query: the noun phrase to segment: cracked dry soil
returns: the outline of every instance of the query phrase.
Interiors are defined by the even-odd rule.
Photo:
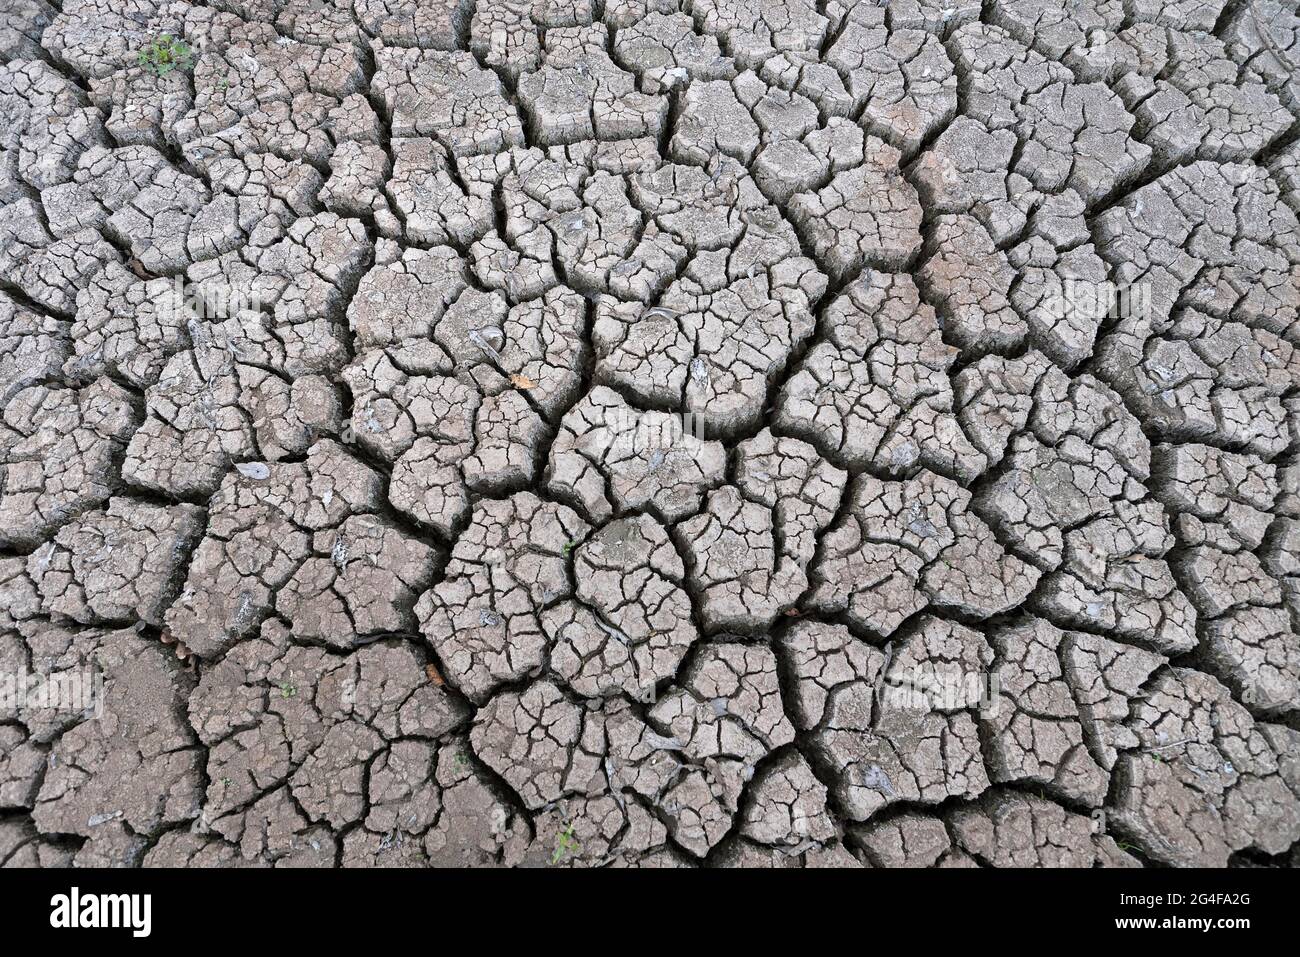
[[[31,865],[304,865],[1121,866],[1300,864],[1300,21],[1293,3],[1245,0],[3,0],[0,36],[0,672],[95,675],[94,714],[10,697],[0,715],[0,863]],[[171,69],[140,55],[161,36],[190,53]],[[1113,305],[1088,288],[1133,292]]]

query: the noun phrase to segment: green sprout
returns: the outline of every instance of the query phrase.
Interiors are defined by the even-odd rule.
[[[165,77],[175,69],[188,70],[193,66],[193,58],[191,49],[185,41],[174,37],[170,34],[161,34],[142,48],[138,56],[138,62],[141,67],[159,77]]]
[[[295,685],[287,681],[280,683],[279,688],[282,697],[287,699],[295,697],[297,693],[297,689]]]
[[[562,555],[567,558],[575,547],[579,544],[578,540],[574,539],[568,541],[562,546]]]
[[[574,823],[569,823],[557,836],[557,843],[551,859],[551,865],[558,864],[566,853],[571,854],[579,848],[574,836]]]

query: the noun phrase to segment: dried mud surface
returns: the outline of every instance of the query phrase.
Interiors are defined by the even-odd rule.
[[[331,0],[5,0],[0,33],[0,673],[92,673],[101,687],[96,715],[14,701],[0,711],[0,864],[157,866],[1204,866],[1300,864],[1300,16],[1272,0]],[[163,36],[191,51],[175,70],[140,57]],[[1113,308],[1094,289],[1131,292]]]

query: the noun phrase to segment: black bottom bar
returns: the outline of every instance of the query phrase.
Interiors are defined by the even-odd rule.
[[[525,944],[603,950],[629,943],[696,950],[711,938],[730,947],[750,937],[808,932],[810,944],[843,935],[873,952],[888,941],[933,947],[937,943],[1085,943],[1095,940],[1185,944],[1191,936],[1227,948],[1258,934],[1293,934],[1297,925],[1296,872],[1277,869],[1237,869],[1213,871],[784,871],[777,872],[537,871],[40,871],[0,872],[0,939],[15,942],[34,936],[97,938],[131,946],[198,942],[206,946],[300,947],[318,942],[335,947],[355,933],[385,951],[410,944],[426,952],[519,940]],[[146,938],[144,899],[99,895],[149,895]]]

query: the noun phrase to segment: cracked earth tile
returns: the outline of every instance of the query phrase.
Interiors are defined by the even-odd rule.
[[[792,229],[737,167],[718,165],[721,185],[715,188],[706,171],[672,164],[633,180],[633,194],[657,223],[695,253],[683,275],[671,284],[654,308],[602,297],[597,304],[593,336],[597,357],[596,382],[629,389],[638,400],[655,407],[677,406],[697,414],[709,435],[729,435],[758,424],[767,401],[767,393],[791,354],[814,331],[813,306],[826,290],[826,279],[810,260],[799,255],[798,241]],[[739,196],[740,210],[718,205],[730,187]],[[716,248],[728,235],[739,238],[734,249]]]
[[[1300,353],[1276,334],[1240,323],[1216,319],[1190,308],[1165,330],[1134,319],[1112,339],[1105,350],[1102,368],[1119,389],[1130,395],[1142,414],[1170,439],[1242,443],[1251,451],[1271,458],[1285,447],[1282,423],[1286,417],[1282,396],[1295,378],[1292,369],[1300,367]],[[1131,368],[1120,367],[1140,347],[1144,354]]]
[[[659,698],[647,712],[650,723],[681,744],[681,754],[690,761],[703,764],[721,784],[727,805],[735,809],[747,782],[753,778],[757,762],[773,750],[794,741],[794,730],[782,709],[776,658],[768,647],[725,643],[703,645],[679,678],[680,687]]]
[[[297,220],[288,230],[284,238],[265,248],[248,247],[192,266],[186,276],[204,301],[226,305],[215,312],[219,320],[211,324],[213,338],[237,360],[270,368],[290,377],[337,371],[351,351],[343,311],[366,268],[373,249],[360,220],[341,218],[329,212]]]
[[[883,687],[889,663],[880,651],[853,638],[843,626],[798,622],[778,643],[792,678],[792,699],[797,725],[808,732],[817,759],[833,770],[835,781],[832,790],[842,811],[851,821],[863,821],[898,800],[933,804],[958,795],[974,797],[990,786],[981,755],[975,723],[961,701],[944,703],[931,695],[930,684],[916,673],[931,673],[943,659],[931,659],[933,650],[947,658],[954,647],[974,665],[987,664],[989,649],[977,632],[934,619],[923,619],[915,635],[904,642],[896,678],[904,683],[892,691]]]
[[[692,603],[683,588],[685,569],[666,529],[645,515],[612,521],[573,549],[577,600],[563,602],[541,613],[542,626],[552,643],[551,668],[580,694],[595,696],[622,693],[637,697],[652,693],[657,683],[673,675],[698,634],[692,616]]]
[[[1044,378],[1037,420],[1030,423],[1030,432],[1012,438],[997,476],[975,493],[975,508],[1001,533],[1006,544],[1024,559],[1050,572],[1066,561],[1064,545],[1067,534],[1088,521],[1111,515],[1117,508],[1144,500],[1149,448],[1138,432],[1137,424],[1099,384],[1083,378],[1070,384],[1080,385],[1056,404],[1046,399],[1053,385],[1065,382],[1058,371]],[[1114,436],[1129,443],[1136,455],[1116,446]]]
[[[202,341],[197,348],[175,354],[163,367],[156,382],[145,393],[146,419],[129,442],[122,468],[125,479],[146,488],[182,497],[212,494],[233,463],[261,458],[271,461],[303,454],[318,435],[336,430],[342,413],[336,389],[321,376],[304,376],[291,382],[256,365],[235,363],[231,352]]]
[[[373,513],[382,496],[380,476],[328,439],[314,444],[303,463],[254,463],[244,469],[228,472],[210,503],[207,533],[195,552],[183,591],[166,616],[167,627],[198,656],[215,656],[254,631],[275,607],[278,593],[297,576],[309,574],[314,566],[309,559],[332,558],[319,550],[326,533],[339,529],[349,516]],[[380,557],[388,559],[387,548]]]
[[[93,146],[80,156],[75,172],[69,181],[43,190],[40,195],[51,233],[60,237],[71,235],[87,227],[101,228],[111,215],[124,207],[142,190],[149,186],[159,173],[169,168],[167,159],[152,146],[138,145],[111,149],[101,146]]]
[[[1285,104],[1294,110],[1300,99],[1300,89],[1294,76],[1296,45],[1300,21],[1295,11],[1274,0],[1253,0],[1232,11],[1222,35],[1228,55],[1261,78],[1266,86]]]
[[[1120,753],[1136,747],[1140,742],[1127,723],[1133,704],[1142,696],[1145,683],[1165,661],[1161,656],[1098,636],[1072,631],[1059,646],[1065,676],[1073,693],[1089,751],[1100,766],[1108,771],[1113,769]]]
[[[364,352],[342,371],[342,376],[353,396],[351,424],[356,441],[370,453],[390,461],[399,459],[419,438],[431,438],[444,442],[470,443],[473,438],[472,423],[480,401],[478,390],[457,376],[447,354],[434,343],[418,340],[409,347],[390,350],[377,349]]]
[[[476,505],[469,524],[457,540],[442,579],[421,597],[415,609],[422,631],[437,652],[451,682],[476,703],[484,703],[495,688],[535,672],[543,665],[547,642],[542,611],[573,593],[568,566],[574,544],[586,537],[589,527],[569,508],[543,501],[527,491],[503,500],[483,500]]]
[[[1022,46],[999,27],[981,24],[964,26],[954,34],[955,61],[959,70],[975,75],[974,89],[967,101],[967,112],[992,129],[1013,128],[1021,142],[1014,168],[1044,193],[1056,193],[1071,187],[1091,206],[1142,174],[1153,151],[1133,136],[1136,120],[1116,94],[1102,83],[1075,83],[1069,70]]]
[[[221,839],[191,831],[166,831],[153,846],[146,851],[141,863],[141,867],[177,868],[202,867],[231,868],[253,866],[240,856],[237,848]]]
[[[363,216],[372,214],[381,228],[395,234],[400,228],[383,196],[374,194],[381,193],[384,182],[388,179],[391,169],[388,153],[377,144],[348,141],[338,145],[330,158],[331,174],[320,193],[320,202],[328,209],[341,215]]]
[[[998,699],[981,714],[981,723],[990,731],[988,754],[991,778],[998,783],[1022,781],[1050,789],[1087,806],[1100,807],[1106,799],[1110,778],[1087,748],[1080,712],[1067,681],[1062,649],[1068,635],[1040,619],[1030,619],[992,630],[989,639],[998,657],[992,674]]]
[[[808,0],[762,0],[758,3],[747,5],[731,0],[691,0],[689,8],[704,32],[724,39],[728,52],[744,67],[756,67],[774,53],[785,54],[795,60],[812,60],[820,48],[830,26],[830,21]]]
[[[79,389],[31,386],[14,395],[4,408],[0,441],[0,541],[9,546],[37,544],[70,519],[103,503],[112,493],[125,439],[136,426],[137,411],[131,394],[105,377]]]
[[[713,861],[716,866],[727,868],[855,868],[862,866],[842,845],[833,845],[826,847],[813,846],[797,854],[788,853],[785,849],[761,845],[743,838],[734,838],[720,846]]]
[[[593,22],[595,10],[589,0],[579,0],[575,3],[539,3],[520,5],[501,0],[485,0],[475,4],[468,39],[475,56],[490,68],[504,72],[512,78],[517,78],[521,70],[536,70],[541,56],[541,33],[546,28],[588,25]]]
[[[1008,171],[1017,148],[1017,136],[1008,128],[991,129],[969,116],[959,116],[941,132],[930,148],[923,152],[909,169],[924,207],[943,213],[971,213],[977,217],[996,243],[1001,243],[1019,234],[1026,224],[1029,201],[1033,194],[1031,184],[1022,174]]]
[[[156,383],[168,358],[188,345],[187,327],[190,321],[200,317],[195,303],[189,303],[177,280],[161,278],[142,280],[119,263],[109,263],[77,297],[77,317],[71,328],[75,355],[63,368],[70,375],[85,381],[104,374],[114,374],[137,388],[146,388]]]
[[[1017,793],[997,792],[974,807],[955,810],[950,815],[950,826],[957,848],[995,867],[1137,867],[1139,862],[1122,850],[1110,836],[1095,833],[1094,819],[1073,813],[1047,800]]]
[[[957,418],[963,431],[977,449],[985,455],[990,465],[996,465],[1006,454],[1010,440],[1026,426],[1033,409],[1034,396],[1038,383],[1053,366],[1042,353],[1031,351],[1015,360],[991,354],[962,369],[952,380]]]
[[[0,52],[9,60],[39,60],[41,35],[59,11],[43,0],[17,0],[0,15]]]
[[[1017,279],[1010,291],[1010,303],[1027,323],[1033,343],[1064,369],[1074,369],[1093,355],[1098,333],[1112,311],[1109,296],[1100,292],[1107,289],[1108,269],[1092,243],[1073,245],[1088,236],[1080,198],[1072,191],[1045,200],[1029,224],[1035,234],[1008,252],[1006,259],[1017,272]]]
[[[1051,0],[1035,3],[1030,0],[1001,0],[993,11],[992,20],[1023,44],[1032,47],[1049,59],[1065,62],[1086,80],[1107,79],[1122,67],[1112,61],[1129,51],[1113,51],[1111,47],[1125,20],[1125,13],[1121,0],[1090,0],[1086,3],[1070,3],[1066,0]],[[1120,63],[1132,69],[1132,65],[1120,59]]]
[[[917,280],[933,297],[949,339],[966,353],[977,355],[983,352],[1014,352],[1022,342],[1028,330],[1027,324],[1011,305],[1010,294],[1016,273],[987,232],[973,216],[945,216],[938,218],[929,231],[927,250],[930,256],[918,273]]]
[[[442,789],[441,799],[443,811],[435,825],[425,834],[423,846],[431,864],[447,866],[514,864],[522,857],[527,836],[527,823],[518,813],[513,804],[503,801],[478,767],[471,763],[467,756],[472,753],[466,740],[458,739],[438,750],[437,783]]]
[[[618,512],[648,507],[664,520],[672,523],[697,512],[706,489],[721,484],[725,475],[726,455],[720,442],[703,440],[694,432],[692,419],[669,413],[636,410],[611,389],[599,385],[567,412],[551,449],[546,475],[548,488],[596,521],[606,521]]]
[[[832,843],[838,838],[837,829],[827,810],[827,789],[816,777],[805,759],[795,751],[784,755],[758,772],[750,785],[749,794],[751,802],[743,812],[740,830],[743,835],[757,843],[786,850],[793,854],[802,854],[813,848]]]
[[[63,320],[25,308],[8,295],[0,292],[0,403],[6,403],[25,388],[56,377],[60,368],[74,347],[68,324]]]
[[[1245,161],[1255,155],[1290,126],[1294,118],[1269,88],[1282,90],[1285,82],[1275,74],[1263,79],[1254,69],[1243,73],[1221,40],[1203,32],[1172,32],[1168,36],[1169,66],[1161,74],[1169,101],[1188,104],[1191,124],[1203,135],[1193,146],[1197,158],[1225,161]],[[1144,116],[1139,110],[1139,119],[1152,127],[1146,137],[1159,144],[1172,140],[1165,148],[1173,156],[1182,151],[1174,144],[1183,132],[1177,124],[1190,122],[1176,115],[1171,121],[1153,112]]]
[[[922,302],[912,279],[874,271],[848,286],[826,309],[823,319],[824,339],[814,345],[782,387],[775,412],[775,424],[813,444],[832,460],[851,468],[869,467],[902,472],[920,462],[933,469],[970,479],[983,470],[984,460],[952,417],[954,398],[947,372],[957,358],[957,351],[945,344],[933,308]]]
[[[59,530],[54,539],[37,549],[28,559],[28,571],[42,596],[42,606],[47,613],[65,616],[85,624],[143,621],[160,626],[163,613],[176,594],[186,559],[203,531],[203,511],[191,505],[158,506],[114,496],[103,510],[84,514]]]
[[[622,67],[635,73],[647,93],[656,94],[690,82],[687,93],[702,81],[724,79],[736,73],[731,59],[723,54],[716,37],[707,33],[698,33],[690,16],[675,10],[676,3],[672,12],[649,11],[644,17],[624,26],[614,22],[613,50],[616,59]],[[610,20],[610,4],[606,9],[605,18]]]
[[[81,155],[89,148],[109,143],[99,113],[90,104],[82,90],[42,59],[9,62],[0,68],[0,116],[4,121],[4,132],[0,136],[0,145],[16,152],[18,176],[33,189],[42,190],[71,180]]]
[[[952,847],[952,842],[942,821],[936,818],[913,812],[905,812],[887,820],[854,826],[850,829],[856,843],[861,846],[867,857],[875,866],[916,868],[953,865],[956,859]]]
[[[1099,216],[1095,227],[1100,255],[1114,265],[1118,284],[1142,289],[1141,308],[1132,309],[1100,346],[1098,368],[1163,434],[1186,440],[1220,432],[1234,441],[1250,441],[1250,409],[1269,413],[1275,392],[1266,385],[1270,359],[1244,352],[1232,376],[1220,384],[1199,351],[1219,349],[1202,339],[1228,342],[1250,332],[1234,330],[1237,323],[1281,335],[1295,322],[1296,306],[1292,292],[1298,255],[1296,214],[1281,201],[1276,184],[1257,166],[1198,162],[1166,174]],[[1276,442],[1264,439],[1259,446],[1266,456],[1277,451]]]
[[[295,634],[338,648],[348,648],[370,635],[413,631],[417,622],[412,610],[417,596],[430,584],[438,552],[384,520],[370,515],[353,515],[336,528],[317,532],[312,542],[314,557],[308,558],[276,596],[276,612],[293,623]]]
[[[704,511],[677,528],[706,628],[756,633],[770,627],[780,612],[791,608],[808,587],[807,566],[813,559],[818,536],[836,515],[847,474],[821,461],[811,446],[796,439],[775,439],[768,429],[738,447],[737,484],[708,492]]]
[[[521,797],[527,807],[536,809],[561,798],[569,789],[569,777],[574,756],[569,752],[583,743],[584,729],[583,709],[566,698],[556,686],[547,682],[531,684],[523,693],[507,692],[493,698],[481,711],[470,736],[474,752],[490,766],[497,770]]]
[[[1204,618],[1215,619],[1233,610],[1279,604],[1282,597],[1281,584],[1266,572],[1257,557],[1249,552],[1225,552],[1215,548],[1202,546],[1187,550],[1179,559],[1178,566],[1189,595]]]
[[[460,0],[363,0],[349,5],[360,24],[371,36],[377,36],[387,44],[438,49],[452,49],[465,29],[468,12],[467,4]]]
[[[35,745],[21,728],[7,725],[0,728],[0,805],[0,809],[7,811],[32,808],[40,786],[47,759],[45,751]]]
[[[900,270],[921,248],[921,209],[915,189],[903,178],[899,169],[900,153],[874,137],[867,137],[864,165],[836,174],[829,184],[817,191],[798,194],[790,203],[790,216],[806,235],[811,245],[837,279],[845,279],[866,266],[889,270]]]
[[[40,206],[28,197],[0,207],[0,236],[5,240],[0,249],[0,277],[6,280],[40,306],[64,318],[70,318],[75,311],[78,292],[89,284],[100,270],[110,263],[121,262],[121,256],[96,229],[87,227],[62,237],[53,237],[45,226]]]
[[[832,117],[824,126],[812,130],[798,139],[789,138],[783,129],[769,132],[753,163],[755,180],[767,196],[775,202],[785,204],[796,194],[806,192],[824,184],[835,174],[861,163],[864,154],[865,136],[860,127],[841,117]],[[787,94],[790,105],[800,103],[796,94]],[[780,94],[773,91],[774,98]]]
[[[463,467],[466,482],[472,490],[481,494],[502,495],[528,487],[535,480],[538,469],[537,459],[550,432],[540,416],[519,391],[505,391],[486,397],[479,407],[475,421],[478,442],[473,455],[465,460]]]
[[[922,142],[953,118],[957,109],[957,77],[939,39],[921,30],[887,29],[884,8],[862,3],[852,6],[840,27],[834,42],[825,52],[825,61],[847,78],[848,91],[866,130],[889,141],[907,155],[914,154]]]
[[[394,211],[403,222],[405,236],[408,241],[421,244],[469,243],[481,237],[492,225],[492,207],[490,201],[483,196],[466,193],[460,184],[448,150],[436,140],[428,137],[393,137],[393,172],[385,190],[391,198]]]
[[[281,866],[293,868],[333,866],[338,850],[336,838],[326,826],[313,824],[299,809],[286,787],[281,787],[253,803],[245,812],[230,822],[216,822],[218,830],[226,840],[238,846],[244,860],[266,861],[270,866]]]
[[[610,44],[607,30],[602,24],[588,27],[563,27],[546,30],[540,68],[521,74],[517,84],[519,100],[529,120],[532,136],[540,145],[551,145],[598,137],[603,140],[659,135],[669,109],[665,98],[637,91],[634,78],[611,60],[605,48]]]
[[[189,700],[190,721],[210,750],[204,816],[214,830],[240,845],[242,855],[251,861],[276,862],[287,854],[332,852],[332,830],[359,818],[386,833],[423,834],[431,822],[419,809],[418,796],[438,793],[417,786],[414,794],[404,789],[423,754],[427,771],[432,740],[459,725],[467,711],[429,678],[426,655],[405,641],[389,640],[367,645],[342,658],[315,648],[291,645],[289,630],[275,620],[264,625],[259,637],[239,644],[218,664],[207,670]],[[378,755],[364,779],[365,766],[351,757],[362,753]],[[294,800],[290,805],[281,785],[288,781]],[[306,848],[296,837],[306,835]],[[436,804],[426,811],[436,815]]]
[[[950,480],[924,470],[912,479],[900,482],[883,481],[867,476],[858,478],[849,492],[849,507],[840,520],[822,537],[820,558],[811,571],[811,605],[826,614],[845,613],[852,622],[882,635],[891,634],[906,618],[930,605],[959,610],[962,614],[987,617],[1015,607],[1026,598],[1038,580],[1040,572],[1004,550],[987,525],[969,510],[970,493]]]
[[[523,130],[515,108],[505,97],[500,81],[491,71],[480,68],[472,55],[463,51],[442,51],[380,46],[375,55],[378,70],[372,82],[373,90],[381,97],[391,120],[393,137],[433,136],[454,156],[494,152],[523,143]]]
[[[389,819],[388,813],[368,815],[364,829],[351,830],[344,838],[344,861],[346,866],[410,867],[415,866],[489,866],[520,864],[527,835],[511,808],[499,800],[465,757],[466,750],[456,742],[437,751],[435,780],[426,753],[433,754],[427,745],[403,742],[378,759],[380,774],[371,784],[371,802],[398,800],[406,811],[400,819]],[[394,762],[400,761],[402,770],[394,772]],[[405,774],[406,780],[395,779],[394,774]],[[415,762],[407,756],[415,750]],[[376,785],[384,790],[376,794]]]
[[[290,789],[296,802],[312,821],[323,821],[336,830],[358,821],[365,811],[364,778],[368,765],[379,749],[382,739],[370,728],[351,722],[343,722],[331,726],[321,742],[290,779]]]
[[[240,36],[223,36],[209,55],[199,56],[194,68],[195,106],[172,131],[187,156],[202,162],[207,155],[270,151],[292,160],[306,154],[322,162],[328,157],[331,142],[323,124],[332,110],[350,95],[362,91],[366,80],[357,49],[350,44],[319,45],[296,42],[283,42],[270,23],[231,22],[230,28]]]
[[[77,856],[120,865],[137,863],[147,837],[168,826],[197,818],[201,796],[201,756],[194,734],[182,717],[181,705],[194,682],[162,645],[130,630],[108,633],[97,643],[93,658],[104,673],[102,719],[83,722],[64,733],[52,747],[50,764],[31,815],[42,831],[83,835],[88,839]]]
[[[894,0],[890,5],[891,16],[898,28],[913,29],[923,29],[940,35],[965,23],[980,20],[981,6],[976,0]]]
[[[690,83],[682,96],[682,104],[669,147],[670,156],[681,162],[706,162],[716,153],[727,155],[743,163],[749,163],[760,144],[760,127],[751,114],[749,105],[736,94],[746,79],[753,81],[753,74],[745,73],[740,80],[722,79]]]
[[[169,145],[166,132],[174,127],[192,108],[193,98],[190,85],[181,72],[173,72],[166,76],[159,76],[137,64],[116,71],[108,77],[92,79],[90,83],[91,99],[106,117],[104,127],[118,145],[147,145],[162,149]]]
[[[74,0],[64,5],[41,39],[45,48],[73,67],[79,73],[90,76],[104,76],[134,60],[136,51],[149,40],[148,28],[159,14],[160,4],[154,0],[134,0],[120,5],[98,0]]]
[[[69,846],[55,841],[42,839],[37,829],[28,822],[17,820],[9,820],[0,825],[0,868],[34,868],[38,867],[65,868],[74,866],[75,853]]]
[[[1300,835],[1300,803],[1292,770],[1279,758],[1295,745],[1286,729],[1255,722],[1244,707],[1232,700],[1226,688],[1209,676],[1182,667],[1163,670],[1151,684],[1128,724],[1141,741],[1141,749],[1122,756],[1116,768],[1118,794],[1107,818],[1149,857],[1173,865],[1225,866],[1232,851],[1250,847],[1269,853],[1281,853]]]
[[[395,345],[405,339],[429,336],[446,310],[467,286],[469,280],[464,261],[452,247],[439,246],[432,249],[405,249],[396,259],[373,266],[361,280],[348,309],[349,325],[361,346]]]
[[[568,411],[578,400],[590,348],[585,335],[587,306],[583,297],[567,287],[556,287],[540,298],[513,306],[506,318],[503,327],[505,345],[500,351],[499,368],[516,384],[523,377],[530,401],[551,421]]]
[[[1177,654],[1196,647],[1196,610],[1177,584],[1166,559],[1175,543],[1163,511],[1153,501],[1140,504],[1122,503],[1110,514],[1095,519],[1065,534],[1064,552],[1067,558],[1059,569],[1043,577],[1036,603],[1038,611],[1061,626],[1107,631],[1120,639],[1142,643],[1163,654]]]
[[[469,191],[492,191],[504,215],[498,219],[498,228],[489,231],[471,247],[474,272],[487,287],[504,292],[515,302],[531,300],[557,287],[562,279],[579,284],[591,281],[590,255],[580,256],[581,263],[570,276],[570,263],[590,237],[584,230],[591,224],[602,234],[601,212],[611,216],[609,233],[617,245],[622,243],[621,227],[628,223],[628,214],[635,216],[614,179],[598,176],[588,185],[590,156],[565,156],[565,147],[551,147],[544,155],[539,149],[518,149],[496,156],[493,167],[476,170]],[[598,209],[594,224],[582,209],[585,199]],[[593,142],[570,148],[575,155],[587,153]],[[599,258],[604,250],[588,250]]]
[[[102,669],[96,664],[95,653],[103,634],[100,630],[76,628],[66,624],[49,622],[38,617],[39,599],[29,579],[18,577],[22,559],[11,559],[3,596],[14,604],[0,633],[0,660],[9,674],[30,673],[52,676],[59,675],[61,681],[81,681],[84,688],[102,679]],[[25,727],[30,740],[40,746],[53,742],[66,730],[96,715],[93,703],[83,708],[61,707],[58,702],[28,702],[21,709],[17,700],[11,696],[0,713],[6,724]]]
[[[1272,510],[1279,493],[1275,467],[1251,455],[1228,452],[1198,444],[1156,447],[1154,492],[1176,513],[1175,526],[1180,541],[1190,549],[1181,567],[1190,596],[1202,614],[1201,634],[1207,666],[1238,692],[1245,704],[1264,713],[1293,709],[1300,697],[1300,653],[1280,591],[1270,575],[1291,570],[1272,564],[1266,549],[1264,567],[1249,553],[1259,549],[1274,522]],[[1277,526],[1283,536],[1289,519],[1280,519]]]
[[[710,759],[717,745],[733,744],[710,735],[688,718],[685,704],[702,694],[721,694],[721,714],[736,713],[742,722],[764,719],[751,709],[760,703],[764,683],[770,695],[778,695],[773,667],[757,685],[722,666],[733,678],[717,683],[719,665],[736,651],[707,652],[683,691],[659,702],[664,718],[693,736],[689,743],[667,736],[672,726],[644,723],[622,702],[607,703],[599,707],[575,704],[554,684],[540,680],[523,691],[501,693],[481,711],[470,736],[475,752],[514,788],[528,807],[539,810],[563,800],[569,812],[606,816],[623,807],[632,825],[623,838],[635,853],[643,853],[654,832],[638,825],[633,803],[653,800],[673,841],[701,858],[726,835],[737,812],[742,757]],[[557,859],[564,857],[579,832],[601,831],[600,822],[569,819],[566,840],[556,844]],[[718,719],[718,708],[700,701],[698,716],[717,730],[739,731],[745,724]],[[750,742],[764,754],[768,745],[751,736]],[[769,725],[765,735],[777,731]]]
[[[533,843],[523,860],[524,866],[689,867],[689,861],[667,843],[668,831],[662,821],[635,800],[618,799],[611,795],[601,795],[593,798],[573,797],[565,799],[553,809],[543,811],[536,825]]]

